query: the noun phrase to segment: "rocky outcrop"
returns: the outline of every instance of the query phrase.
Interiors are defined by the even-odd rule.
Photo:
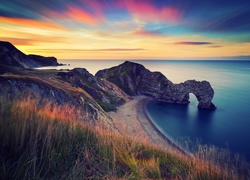
[[[33,61],[34,62],[36,67],[45,66],[57,66],[62,65],[58,63],[56,58],[54,57],[47,57],[36,55],[27,55],[27,59],[30,61]]]
[[[35,55],[27,55],[23,53],[10,43],[8,42],[0,41],[0,64],[11,66],[13,66],[23,68],[32,68],[44,66],[56,66],[60,65],[55,57],[46,57]]]
[[[74,69],[69,71],[63,72],[59,72],[58,71],[57,76],[61,77],[62,80],[67,82],[76,87],[79,87],[85,90],[105,111],[112,111],[116,110],[116,107],[125,103],[130,97],[119,88],[115,85],[105,80],[101,80],[100,78],[95,77],[91,74],[84,68],[76,68]]]
[[[166,95],[163,93],[161,97],[164,101],[164,99],[168,99],[169,95],[171,95],[171,99],[168,102],[174,103],[185,104],[189,103],[189,94],[191,93],[195,95],[199,103],[198,104],[198,108],[206,109],[210,109],[212,110],[216,109],[215,105],[212,102],[213,97],[214,95],[214,91],[209,82],[205,81],[188,80],[183,83],[177,84],[174,85],[173,90],[171,93]]]
[[[170,103],[174,103],[185,104],[189,102],[189,93],[193,93],[196,97],[199,103],[198,106],[199,108],[210,109],[217,109],[212,102],[214,91],[211,86],[209,82],[205,81],[200,82],[193,80],[189,80],[179,84],[174,84],[169,80],[160,72],[151,72],[143,66],[139,64],[127,61],[122,64],[118,66],[107,69],[101,70],[96,73],[96,77],[102,78],[107,80],[115,84],[129,95],[131,96],[142,95],[150,96],[158,100],[163,101]]]

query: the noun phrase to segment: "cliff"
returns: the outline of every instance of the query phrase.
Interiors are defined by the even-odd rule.
[[[139,64],[127,61],[122,64],[118,66],[98,71],[95,76],[100,78],[105,79],[115,84],[120,88],[126,92],[129,96],[144,95],[149,96],[161,101],[164,101],[170,103],[186,104],[189,103],[189,93],[193,93],[196,97],[199,103],[198,106],[199,108],[210,109],[216,109],[212,101],[214,95],[214,91],[211,86],[209,82],[205,81],[200,82],[193,80],[189,80],[179,84],[174,84],[169,80],[160,72],[152,72],[147,69],[143,66]]]
[[[105,80],[101,80],[100,78],[95,77],[91,74],[84,68],[76,68],[74,69],[69,71],[63,72],[58,72],[56,76],[60,76],[62,80],[67,82],[76,87],[79,87],[85,90],[105,111],[112,111],[116,110],[116,107],[124,103],[131,98],[119,88],[117,86],[110,82]]]
[[[8,42],[0,41],[0,64],[11,66],[13,66],[23,68],[32,68],[44,66],[56,66],[60,65],[55,57],[46,57],[35,55],[27,55],[22,52],[10,43]]]
[[[44,70],[24,69],[1,65],[0,66],[0,99],[8,104],[9,102],[24,101],[34,101],[38,108],[43,108],[46,106],[50,106],[51,113],[55,108],[60,109],[63,113],[74,110],[75,119],[81,120],[87,124],[97,126],[114,131],[115,132],[117,131],[111,118],[106,114],[105,110],[115,110],[115,106],[119,105],[125,102],[128,96],[117,87],[111,83],[107,82],[103,80],[95,81],[95,77],[91,75],[84,69],[75,69],[71,71]],[[115,92],[106,92],[107,88],[114,89]],[[119,95],[119,93],[123,93],[124,95]],[[62,76],[62,74],[66,74],[66,76]]]

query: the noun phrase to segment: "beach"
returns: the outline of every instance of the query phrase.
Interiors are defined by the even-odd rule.
[[[192,156],[194,155],[186,151],[177,145],[174,141],[169,138],[158,129],[154,124],[152,120],[148,115],[146,111],[146,106],[148,102],[152,100],[150,97],[142,96],[136,96],[131,100],[127,101],[124,105],[120,106],[116,112],[109,112],[108,114],[114,121],[115,127],[119,130],[121,134],[132,138],[139,142],[151,143],[152,144],[165,149],[170,148],[185,155]]]
[[[151,98],[143,96],[137,96],[130,100],[123,105],[119,107],[117,111],[115,112],[109,112],[108,114],[114,121],[116,128],[120,131],[122,135],[125,135],[134,138],[139,141],[144,142],[149,142],[155,145],[165,148],[171,146],[172,146],[163,134],[160,133],[153,125],[150,119],[147,115],[145,111],[145,107],[147,103],[147,102],[151,100]]]

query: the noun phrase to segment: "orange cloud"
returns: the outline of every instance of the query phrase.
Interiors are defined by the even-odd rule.
[[[82,22],[87,24],[94,25],[98,24],[98,23],[100,20],[100,18],[96,16],[95,16],[88,12],[84,10],[77,7],[72,6],[68,6],[68,11],[65,12],[66,15],[70,18],[76,21]]]
[[[38,35],[40,36],[34,35],[26,38],[22,37],[17,38],[13,37],[1,37],[1,34],[0,36],[0,40],[2,41],[6,41],[10,42],[15,45],[29,46],[30,45],[32,46],[37,45],[43,43],[53,44],[52,43],[68,44],[68,41],[73,40],[74,40],[74,38],[68,38],[60,36],[46,36]],[[75,39],[76,41],[77,39],[77,38]]]
[[[10,42],[15,45],[33,45],[32,40],[31,39],[27,39],[21,38],[22,39],[18,38],[12,38],[10,37],[6,38],[0,37],[1,41],[6,41]]]
[[[147,49],[141,48],[107,48],[105,49],[34,49],[29,51],[32,52],[41,52],[58,53],[73,53],[90,52],[114,52],[119,51],[117,52],[128,51],[143,51]]]
[[[104,15],[99,11],[94,11],[94,14],[91,13],[81,8],[74,6],[67,6],[67,9],[62,12],[53,11],[48,9],[44,11],[50,16],[48,17],[53,17],[57,19],[68,19],[72,21],[75,21],[90,25],[97,25],[103,18],[104,20]]]
[[[37,20],[21,18],[16,18],[4,17],[0,16],[0,24],[1,22],[3,23],[7,23],[19,25],[23,26],[36,27],[50,29],[63,30],[64,28],[58,25],[50,23]]]

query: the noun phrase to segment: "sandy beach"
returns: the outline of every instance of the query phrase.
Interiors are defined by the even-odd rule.
[[[153,99],[145,96],[136,96],[134,98],[118,108],[119,109],[115,112],[111,112],[107,113],[113,118],[116,128],[121,132],[121,134],[131,137],[140,142],[148,142],[163,148],[170,148],[175,150],[183,154],[191,156],[193,155],[181,148],[177,145],[170,139],[163,134],[153,123],[150,118],[147,114],[145,110],[145,107],[148,102]]]
[[[159,133],[151,123],[150,119],[149,118],[145,112],[145,106],[147,102],[151,100],[149,97],[141,96],[137,96],[123,105],[119,107],[117,111],[115,112],[109,112],[108,114],[113,118],[115,125],[122,134],[127,136],[132,137],[140,141],[149,141],[149,142],[159,146],[159,145],[163,147],[169,147],[170,143]]]

